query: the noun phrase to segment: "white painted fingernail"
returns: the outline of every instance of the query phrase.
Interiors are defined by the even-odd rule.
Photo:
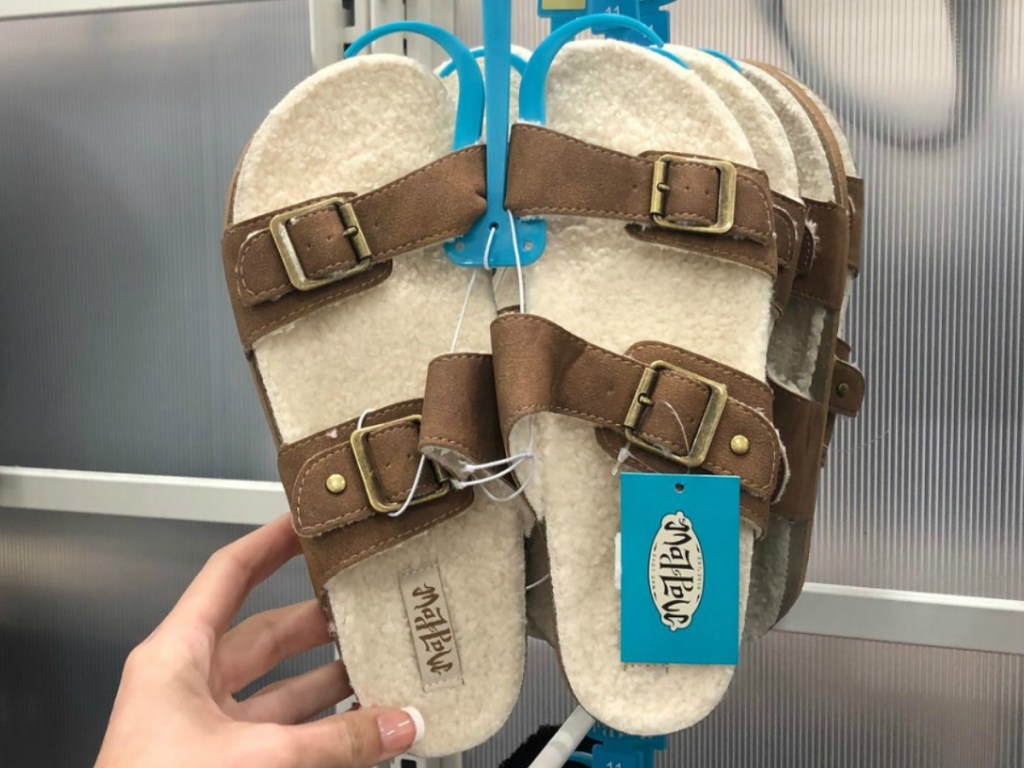
[[[422,739],[425,734],[425,722],[422,714],[416,707],[411,706],[403,708],[403,711],[407,713],[414,722],[416,734],[412,744],[418,743]]]

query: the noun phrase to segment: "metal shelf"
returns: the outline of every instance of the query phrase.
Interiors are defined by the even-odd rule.
[[[311,58],[315,69],[320,69],[341,59],[346,45],[371,28],[399,20],[415,20],[434,24],[450,30],[454,27],[455,0],[349,0],[308,0],[309,8]],[[152,9],[179,6],[196,6],[261,1],[267,0],[0,0],[0,20]],[[420,61],[430,67],[435,67],[447,60],[444,52],[422,37],[411,35],[394,35],[375,42],[368,48],[369,52],[403,54]]]
[[[0,19],[26,18],[147,9],[180,6],[208,5],[243,2],[250,2],[254,0],[0,0]]]
[[[781,631],[877,641],[1000,653],[1024,654],[1024,601],[925,593],[808,582],[794,609],[776,628]],[[156,476],[30,468],[0,467],[0,507],[251,525],[262,524],[288,511],[287,501],[279,483]]]

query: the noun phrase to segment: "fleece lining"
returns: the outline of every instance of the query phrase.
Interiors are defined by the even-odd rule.
[[[720,59],[702,51],[681,47],[671,48],[691,66],[722,100],[741,125],[762,169],[768,174],[773,191],[794,199],[801,198],[796,158],[784,126],[770,104],[748,79]],[[788,534],[764,536],[755,546],[747,611],[748,631],[760,629],[770,617],[777,615],[781,594],[776,587],[774,576],[764,585],[765,574],[785,573],[788,564],[789,544]],[[800,346],[792,344],[793,354],[783,367],[790,370],[801,370],[801,359],[793,359]],[[812,318],[804,318],[802,322],[820,336],[821,331]],[[788,344],[783,349],[783,354],[791,352]]]
[[[824,115],[838,145],[843,163],[845,175],[849,178],[859,178],[859,173],[856,166],[849,141],[835,113],[821,99],[817,94],[804,85],[800,84],[803,90],[821,111]],[[840,336],[842,337],[845,329],[847,309],[854,283],[855,273],[851,269],[846,285],[846,290],[839,322]]]
[[[782,122],[756,88],[740,73],[719,58],[698,49],[680,46],[668,46],[669,50],[676,54],[691,67],[725,104],[742,127],[760,168],[767,174],[773,191],[794,200],[800,199],[800,192],[796,160]]]
[[[827,332],[826,324],[839,321],[819,306],[798,296],[791,296],[773,331],[768,356],[769,377],[776,383],[808,399],[817,399],[823,396],[820,390],[825,377],[821,364],[828,363],[819,352]],[[829,202],[835,202],[834,183],[825,148],[815,126],[798,100],[777,80],[751,64],[743,64],[744,74],[767,101],[781,120],[797,161],[801,197]],[[747,637],[758,637],[768,631],[778,619],[791,565],[791,531],[789,522],[772,514],[766,534],[758,543],[753,560],[750,608],[747,615]],[[812,230],[804,236],[813,236]]]
[[[619,530],[619,480],[612,473],[614,462],[596,444],[592,424],[546,413],[534,418],[535,471],[525,493],[545,523],[560,656],[570,686],[582,705],[601,722],[634,734],[669,733],[695,724],[715,707],[730,684],[733,666],[626,665],[619,660],[619,594],[615,586],[615,537]],[[763,380],[770,325],[771,280],[762,273],[698,254],[642,242],[628,236],[621,222],[571,217],[548,217],[548,246],[542,258],[527,270],[527,307],[597,345],[622,352],[641,339],[658,339],[715,359]],[[714,156],[753,166],[758,162],[736,119],[695,73],[637,46],[607,40],[587,40],[567,45],[552,65],[547,88],[548,126],[586,141],[635,155],[653,149]],[[754,531],[745,521],[741,527],[741,621],[744,612]],[[512,451],[522,451],[529,441],[529,420],[523,420],[511,435]]]
[[[478,494],[472,507],[460,516],[341,572],[326,584],[341,649],[356,694],[364,705],[416,706],[426,718],[426,736],[414,749],[420,755],[453,754],[483,742],[501,727],[519,694],[525,659],[525,614],[521,511],[516,504],[497,505]],[[299,85],[273,110],[255,135],[240,166],[232,219],[238,221],[317,196],[340,191],[366,192],[451,152],[455,108],[439,78],[416,62],[399,56],[373,55],[345,61],[321,71]],[[433,357],[447,352],[472,272],[451,263],[438,246],[394,261],[392,276],[380,286],[309,315],[259,340],[253,349],[274,419],[286,444],[356,417],[364,410],[422,396],[427,364]],[[462,686],[424,691],[399,584],[401,577],[433,564],[439,569],[462,668]],[[463,322],[459,349],[489,352],[488,327],[496,312],[487,280],[478,280]]]

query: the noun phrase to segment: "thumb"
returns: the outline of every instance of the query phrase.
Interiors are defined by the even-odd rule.
[[[366,709],[356,709],[310,723],[289,728],[292,734],[292,753],[296,758],[296,764],[302,768],[369,768],[406,751],[423,737],[425,726],[421,713],[413,706],[403,709],[370,707]]]

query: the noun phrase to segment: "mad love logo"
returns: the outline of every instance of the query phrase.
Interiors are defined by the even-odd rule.
[[[701,601],[704,585],[704,566],[701,545],[690,521],[681,510],[664,517],[652,544],[649,562],[649,581],[651,596],[659,612],[662,622],[673,631],[689,627]]]

